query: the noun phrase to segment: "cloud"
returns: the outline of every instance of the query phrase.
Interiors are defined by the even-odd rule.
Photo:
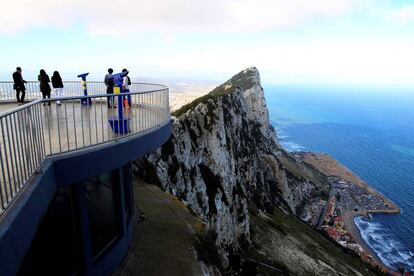
[[[68,1],[56,0],[22,0],[18,1],[6,1],[2,6],[3,13],[0,19],[0,32],[7,33],[20,32],[32,27],[44,26],[62,28],[67,26],[81,23],[93,34],[107,34],[137,32],[147,31],[176,32],[188,31],[193,32],[239,32],[267,30],[296,27],[316,19],[329,19],[343,14],[360,5],[365,1],[349,0],[243,0],[212,0],[208,1],[194,0],[120,0],[116,1],[102,0],[91,0],[87,1],[77,0]]]
[[[414,46],[414,40],[397,41],[375,40],[368,38],[364,40],[353,41],[347,38],[341,40],[329,41],[302,40],[301,43],[289,42],[273,42],[259,47],[244,45],[237,47],[228,46],[199,50],[183,51],[174,55],[149,56],[141,61],[150,64],[161,64],[166,72],[183,72],[182,75],[187,75],[193,72],[212,72],[223,74],[234,72],[252,65],[257,66],[267,77],[267,81],[283,81],[292,83],[303,82],[323,82],[355,84],[370,84],[379,85],[383,84],[414,85],[411,68],[414,63],[414,57],[411,53]]]
[[[393,22],[398,24],[405,25],[410,23],[414,23],[414,5],[407,5],[409,6],[404,6],[398,9],[388,10],[390,11],[385,11],[383,14],[385,17]]]

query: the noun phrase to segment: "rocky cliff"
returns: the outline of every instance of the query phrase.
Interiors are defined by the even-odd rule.
[[[156,182],[165,190],[180,198],[212,229],[217,233],[217,242],[223,257],[230,251],[238,251],[242,245],[250,242],[250,232],[249,205],[271,213],[275,205],[290,213],[295,215],[310,197],[326,193],[328,185],[323,176],[297,160],[278,145],[275,132],[269,123],[269,117],[259,73],[256,68],[250,68],[241,72],[222,85],[216,88],[209,94],[183,107],[175,112],[172,136],[160,150],[147,156],[139,165],[142,169],[140,173],[146,178]]]

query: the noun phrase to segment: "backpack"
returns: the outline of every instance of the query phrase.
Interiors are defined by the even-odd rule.
[[[105,83],[108,87],[112,87],[115,86],[114,80],[112,76],[111,77],[110,79],[108,74],[107,76],[106,74],[104,82],[105,82]]]
[[[128,85],[131,85],[131,81],[128,75],[127,77],[127,81]]]

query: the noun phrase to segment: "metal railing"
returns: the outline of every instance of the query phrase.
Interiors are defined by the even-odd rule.
[[[0,101],[12,102],[16,101],[16,93],[13,87],[14,82],[10,81],[0,81]],[[82,96],[83,92],[80,81],[63,81],[64,87],[62,97],[67,97]],[[30,101],[42,98],[42,94],[40,91],[39,81],[29,81],[25,84],[26,90],[25,101]],[[132,83],[130,86],[130,91],[139,92],[146,92],[159,89],[166,88],[166,86],[158,84],[148,83]],[[106,94],[106,87],[103,82],[91,81],[87,81],[88,92],[89,96]],[[51,97],[54,96],[52,88]]]
[[[130,93],[119,96],[110,96],[103,93],[99,94],[89,87],[91,96],[81,96],[80,85],[76,96],[49,99],[45,100],[39,99],[6,112],[0,115],[0,217],[47,158],[54,155],[98,145],[154,129],[166,123],[171,119],[169,109],[169,91],[167,87],[162,85],[133,83],[130,87]],[[122,123],[118,117],[118,108],[109,108],[107,103],[117,97],[126,97],[128,94],[131,98],[130,108],[123,108],[124,115]],[[123,134],[115,133],[116,121],[118,126],[125,124],[126,128]],[[92,105],[85,105],[80,102],[91,98]],[[101,91],[103,84],[96,84],[97,91]],[[61,101],[61,105],[56,104],[57,100]]]

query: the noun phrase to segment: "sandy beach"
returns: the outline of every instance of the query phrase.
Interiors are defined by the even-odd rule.
[[[347,231],[351,234],[354,239],[363,249],[367,253],[361,258],[366,261],[370,259],[366,255],[371,256],[371,260],[369,263],[373,266],[380,266],[383,272],[392,275],[400,275],[395,271],[390,268],[383,263],[379,257],[375,252],[363,239],[357,226],[354,221],[354,218],[358,216],[365,216],[368,214],[365,212],[357,212],[350,210],[345,210],[342,214],[344,222],[344,225]]]
[[[374,260],[379,263],[385,266],[375,252],[367,245],[363,239],[357,226],[354,221],[354,217],[366,215],[361,212],[357,212],[349,210],[343,210],[342,217],[343,215],[344,224],[346,229],[352,236],[357,243],[361,245],[365,252],[368,252],[369,256],[370,254]]]
[[[357,211],[349,209],[341,209],[341,213],[345,228],[352,236],[357,243],[361,246],[366,254],[361,259],[367,260],[372,259],[371,264],[374,265],[379,265],[383,267],[383,269],[392,273],[393,271],[384,264],[372,248],[364,241],[358,228],[353,219],[358,216],[366,216],[369,214],[396,214],[401,212],[400,208],[393,202],[370,186],[345,166],[326,154],[318,153],[308,152],[302,154],[302,157],[305,162],[313,166],[326,175],[339,177],[344,180],[351,182],[366,190],[371,195],[381,198],[387,208],[383,208],[371,210],[365,209],[360,209]],[[371,255],[371,258],[367,257]]]

